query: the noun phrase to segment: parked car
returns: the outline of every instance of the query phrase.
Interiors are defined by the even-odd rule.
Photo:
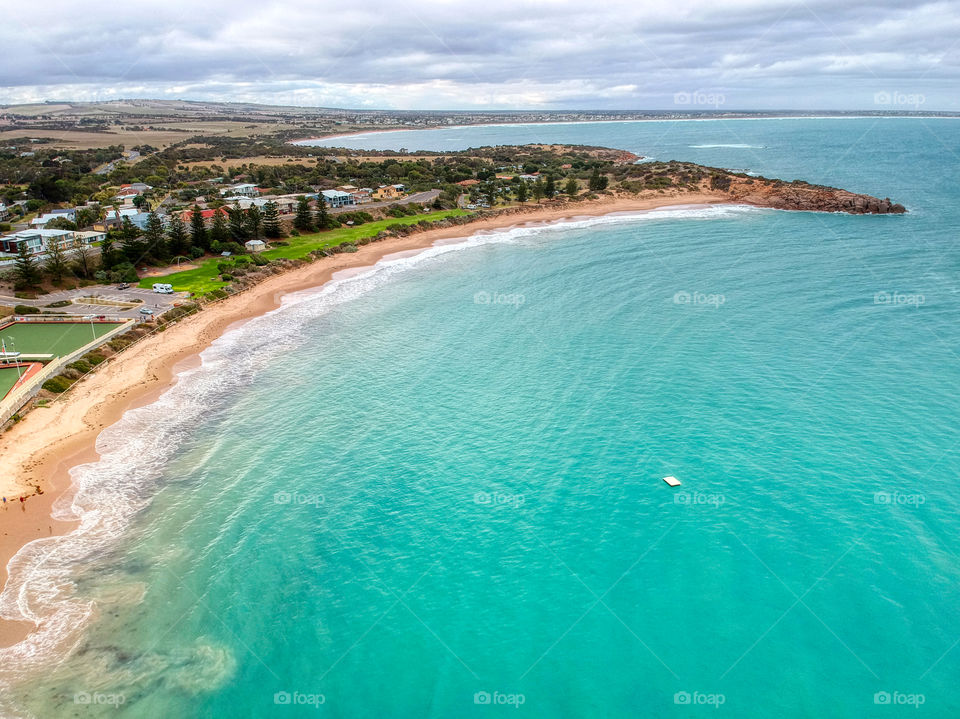
[[[122,283],[116,287],[117,290],[124,290],[129,289],[130,285],[127,283]]]
[[[154,314],[154,310],[149,308],[144,307],[139,309],[139,313],[142,315],[147,316],[153,316]]]

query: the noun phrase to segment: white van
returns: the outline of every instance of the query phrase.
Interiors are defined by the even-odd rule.
[[[166,294],[172,294],[174,291],[171,284],[157,283],[153,283],[153,292],[157,293]]]

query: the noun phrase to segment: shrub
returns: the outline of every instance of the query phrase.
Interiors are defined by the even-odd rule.
[[[259,266],[264,266],[269,264],[269,260],[266,258],[259,254],[253,254],[252,257],[252,261],[254,265]]]
[[[196,246],[192,246],[190,250],[190,255],[193,259],[197,259],[203,256],[204,252],[202,248]]]
[[[222,273],[220,277],[221,280],[225,282],[229,282],[234,280],[235,276],[231,274],[227,273]]]
[[[350,253],[354,253],[358,251],[358,247],[351,243],[345,243],[339,246],[342,252]]]
[[[81,359],[67,365],[67,367],[74,369],[84,374],[90,371],[92,367],[89,363],[82,359]]]
[[[51,308],[56,308],[68,306],[73,303],[68,300],[61,300],[46,305],[46,307]]]
[[[92,366],[96,366],[105,361],[106,357],[96,352],[91,352],[83,356],[82,360],[86,361],[88,363]]]
[[[32,306],[17,304],[14,308],[15,314],[20,315],[32,314],[36,314],[40,313],[40,309]]]
[[[55,393],[62,393],[72,385],[71,381],[65,377],[61,376],[57,376],[45,381],[42,386],[42,389]]]

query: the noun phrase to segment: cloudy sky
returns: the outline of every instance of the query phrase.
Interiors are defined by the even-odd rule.
[[[0,104],[50,100],[103,100],[129,97],[237,101],[357,108],[436,109],[667,109],[703,105],[734,109],[889,109],[960,110],[960,0],[912,3],[907,0],[614,0],[412,0],[400,1],[175,0],[118,3],[114,0],[44,0],[5,14],[0,30]]]

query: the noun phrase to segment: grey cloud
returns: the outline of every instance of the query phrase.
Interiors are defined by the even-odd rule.
[[[670,3],[607,2],[590,4],[548,1],[420,2],[401,4],[377,0],[357,5],[238,1],[216,6],[175,0],[129,4],[121,14],[104,0],[83,3],[49,0],[34,13],[18,13],[0,31],[6,57],[0,67],[0,101],[50,96],[91,98],[113,96],[125,88],[167,97],[172,88],[188,99],[280,101],[287,96],[302,104],[379,105],[397,107],[470,107],[497,101],[519,107],[666,108],[674,92],[700,89],[723,93],[739,107],[867,108],[875,91],[894,90],[927,94],[926,108],[959,109],[960,61],[954,39],[960,30],[957,0],[905,6],[898,1],[676,0]]]

